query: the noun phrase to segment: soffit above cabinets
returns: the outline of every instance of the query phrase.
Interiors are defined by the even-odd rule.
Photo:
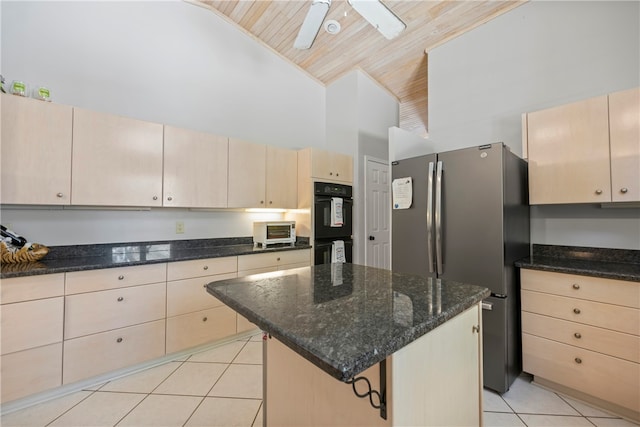
[[[220,0],[187,0],[193,3],[209,8],[245,31],[325,85],[329,84],[354,69],[359,69],[367,74],[397,99],[400,104],[400,128],[426,136],[427,122],[427,58],[425,52],[522,4],[528,0],[469,0],[457,1],[405,0],[399,1],[383,0],[384,4],[406,24],[406,29],[394,40],[387,40],[349,5],[346,0],[332,0],[328,13],[324,21],[335,20],[341,25],[341,32],[333,35],[321,28],[310,50],[298,50],[293,47],[299,29],[311,5],[311,0],[255,0],[224,1]]]

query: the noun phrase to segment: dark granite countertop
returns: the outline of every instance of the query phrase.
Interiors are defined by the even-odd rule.
[[[0,279],[47,274],[119,267],[158,263],[222,257],[310,248],[308,239],[299,238],[295,246],[285,245],[276,245],[270,246],[265,249],[254,247],[251,237],[234,238],[202,239],[169,241],[156,241],[129,243],[59,246],[50,247],[50,252],[40,261],[31,263],[15,264],[1,264],[0,269]]]
[[[347,381],[490,295],[487,288],[439,279],[431,279],[352,264],[325,264],[279,272],[267,273],[209,283],[207,287],[208,292],[216,297],[305,358],[337,379]]]
[[[640,251],[635,250],[581,247],[533,244],[532,256],[516,262],[516,267],[546,271],[591,276],[612,279],[640,282]]]

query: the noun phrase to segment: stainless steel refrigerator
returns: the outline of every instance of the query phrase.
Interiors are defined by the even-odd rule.
[[[513,262],[529,255],[529,217],[527,171],[526,162],[515,155],[502,142],[402,160],[392,163],[392,179],[412,178],[412,200],[409,209],[392,209],[392,270],[470,283],[489,288],[493,294],[483,302],[483,368],[484,386],[501,393],[507,391],[521,370],[519,278]]]

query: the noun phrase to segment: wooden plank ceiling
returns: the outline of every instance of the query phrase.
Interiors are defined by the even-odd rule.
[[[311,0],[280,1],[260,0],[256,1],[244,0],[229,1],[209,0],[191,0],[211,9],[253,36],[319,81],[326,85],[355,69],[365,72],[397,99],[400,105],[400,127],[423,136],[427,135],[427,51],[485,22],[526,2],[528,0],[467,0],[463,1],[407,0],[383,0],[384,5],[391,9],[408,27],[396,39],[388,40],[369,24],[344,0],[333,0],[325,21],[332,19],[340,23],[341,31],[334,36],[321,29],[310,50],[298,50],[293,47],[295,38],[311,4]]]

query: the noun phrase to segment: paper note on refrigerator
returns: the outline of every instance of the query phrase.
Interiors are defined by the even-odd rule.
[[[406,177],[404,178],[400,178],[394,179],[392,183],[392,187],[393,209],[407,209],[411,206],[412,202],[412,177]]]

